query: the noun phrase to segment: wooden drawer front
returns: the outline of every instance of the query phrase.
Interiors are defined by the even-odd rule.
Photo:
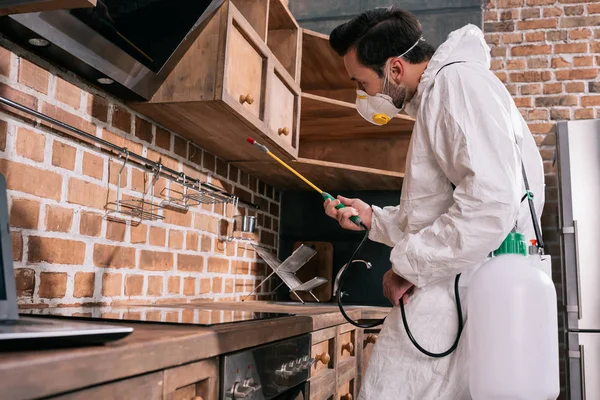
[[[349,330],[348,325],[344,325],[344,326],[340,328],[340,333],[338,334],[337,353],[340,361],[353,357],[355,357],[357,349],[357,333],[355,327]]]
[[[355,395],[355,384],[356,378],[352,378],[340,384],[338,383],[337,393],[335,399],[338,400],[354,400],[356,396]]]
[[[271,75],[271,79],[269,83],[269,94],[268,101],[269,117],[268,127],[270,136],[283,147],[289,151],[297,147],[297,124],[299,97],[295,89],[288,85],[287,80],[280,75],[275,68]]]
[[[211,359],[182,366],[166,370],[164,380],[164,400],[199,400],[198,397],[203,400],[218,400],[218,385],[219,365],[217,359]]]
[[[309,383],[309,400],[329,400],[335,398],[336,390],[336,374],[335,370],[328,370],[315,377],[311,378],[308,383]]]
[[[316,344],[313,344],[311,350],[311,357],[317,361],[313,365],[310,372],[310,377],[314,377],[317,376],[325,371],[333,369],[335,364],[334,354],[335,352],[335,348],[334,337]]]
[[[247,25],[238,23],[236,19],[232,19],[231,25],[229,28],[225,75],[225,89],[232,98],[232,101],[238,102],[253,115],[261,120],[263,119],[264,111],[264,97],[265,75],[267,60],[267,56],[260,50],[260,46],[256,45],[251,37],[243,27]]]
[[[68,394],[52,397],[53,400],[96,400],[119,399],[132,399],[159,400],[163,399],[163,372],[155,372],[157,373],[148,374],[82,390]]]
[[[366,330],[363,335],[363,345],[361,365],[361,370],[364,377],[364,373],[366,370],[372,353],[376,342],[378,338],[379,331],[374,331],[370,332]]]

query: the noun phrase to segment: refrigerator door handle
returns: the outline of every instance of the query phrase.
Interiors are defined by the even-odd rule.
[[[578,222],[575,220],[573,220],[573,227],[563,227],[562,230],[563,234],[573,234],[574,238],[575,256],[576,287],[577,303],[577,307],[578,319],[581,320],[582,318],[582,312],[581,291],[580,272],[579,263],[580,257],[579,252],[578,229]],[[567,307],[567,311],[569,311],[569,307]]]
[[[586,392],[585,371],[585,364],[584,349],[584,345],[580,345],[579,347],[580,355],[580,362],[581,372],[580,376],[581,382],[581,386],[582,400],[586,400]]]

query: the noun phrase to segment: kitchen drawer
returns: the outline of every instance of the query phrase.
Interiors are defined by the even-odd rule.
[[[356,381],[356,376],[346,376],[344,377],[338,377],[338,384],[335,399],[338,400],[352,400],[356,398],[356,387],[355,389]]]
[[[159,400],[163,400],[163,372],[156,372],[105,384],[59,396],[51,397],[52,400],[95,400],[118,399],[132,399]]]
[[[172,368],[164,371],[164,393],[163,400],[218,400],[219,370],[219,362],[216,358]]]
[[[300,105],[300,91],[298,86],[278,62],[274,60],[269,75],[267,104],[268,110],[268,132],[271,138],[289,153],[295,156],[298,154]]]
[[[340,362],[348,359],[355,358],[357,349],[357,329],[350,324],[346,324],[338,327],[338,335],[336,352]]]
[[[308,381],[309,394],[308,398],[311,400],[331,400],[335,398],[336,390],[336,374],[334,370],[326,370],[326,371],[311,379]]]
[[[361,335],[359,335],[359,343],[363,343],[362,344],[360,351],[358,355],[358,367],[357,382],[356,386],[357,392],[360,391],[361,386],[368,367],[368,365],[380,332],[380,329],[374,328],[376,329],[367,329],[363,330]]]
[[[315,358],[315,362],[312,367],[309,375],[311,379],[334,369],[336,360],[335,357],[335,350],[336,328],[332,328],[326,329],[315,332],[313,332],[311,337],[312,341],[311,352],[311,358]]]

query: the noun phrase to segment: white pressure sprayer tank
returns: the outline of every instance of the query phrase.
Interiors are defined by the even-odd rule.
[[[550,277],[539,269],[539,255],[528,255],[523,234],[512,232],[490,260],[481,266],[471,279],[468,294],[468,336],[470,363],[469,385],[473,400],[499,399],[504,400],[555,400],[560,392],[557,305],[555,288]]]

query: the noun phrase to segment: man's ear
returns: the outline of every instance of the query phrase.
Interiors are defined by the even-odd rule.
[[[390,69],[390,80],[393,80],[396,84],[400,84],[405,71],[405,61],[401,58],[395,58],[391,60]]]

